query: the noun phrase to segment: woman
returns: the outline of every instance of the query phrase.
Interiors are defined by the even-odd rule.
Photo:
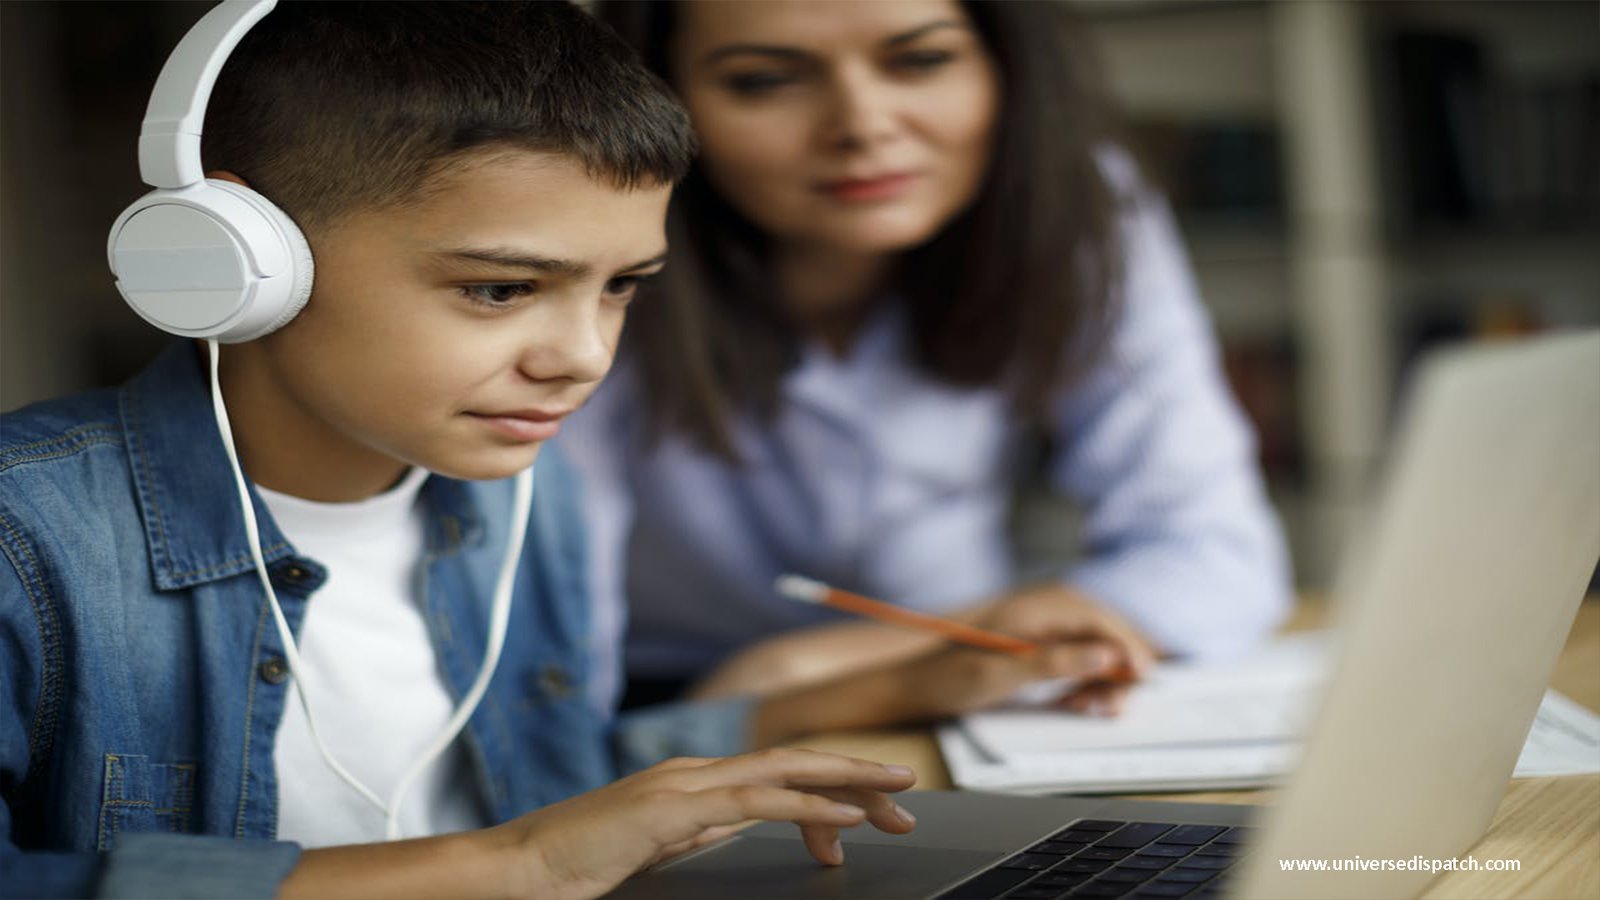
[[[589,473],[594,572],[603,628],[619,634],[626,595],[630,701],[760,693],[758,743],[815,727],[805,710],[849,706],[825,724],[880,724],[954,713],[998,701],[1043,672],[993,653],[942,647],[925,636],[861,622],[827,624],[830,614],[774,595],[772,578],[786,571],[1079,650],[1077,683],[1063,703],[1082,712],[1114,713],[1126,688],[1099,677],[1124,665],[1140,672],[1153,655],[1221,655],[1249,645],[1278,624],[1290,596],[1281,536],[1263,495],[1249,433],[1220,376],[1215,346],[1167,210],[1118,149],[1060,3],[786,2],[600,3],[598,11],[684,99],[703,145],[699,163],[674,200],[669,271],[634,312],[616,372],[562,438]],[[1083,560],[1041,585],[1018,586],[1006,533],[1008,506],[1031,446],[1043,445],[1052,486],[1086,505]]]

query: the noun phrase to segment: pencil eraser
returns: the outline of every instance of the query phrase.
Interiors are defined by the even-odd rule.
[[[815,580],[792,574],[778,576],[774,583],[775,590],[781,595],[799,601],[813,603],[820,603],[824,601],[828,590],[827,586]]]

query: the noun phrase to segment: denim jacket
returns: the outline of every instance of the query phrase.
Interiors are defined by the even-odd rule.
[[[274,738],[290,689],[280,640],[254,568],[198,356],[189,344],[177,344],[123,388],[38,404],[5,416],[0,427],[0,827],[0,896],[271,896],[298,858],[298,846],[276,840],[278,778],[273,762]],[[741,749],[746,703],[700,704],[618,726],[585,695],[593,661],[583,542],[574,481],[549,447],[537,463],[535,493],[505,648],[489,690],[463,733],[483,805],[497,822],[601,785],[638,763],[682,752],[715,755]],[[486,643],[489,598],[503,549],[511,498],[509,482],[465,482],[434,475],[420,493],[427,514],[423,598],[432,641],[448,688],[459,698],[474,679]],[[319,563],[296,552],[252,490],[268,567],[288,623],[297,631],[309,599],[327,577]]]

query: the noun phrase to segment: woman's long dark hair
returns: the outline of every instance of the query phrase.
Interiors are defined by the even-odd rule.
[[[953,386],[1003,386],[1024,422],[1042,423],[1051,393],[1084,371],[1108,332],[1115,312],[1121,257],[1113,194],[1095,157],[1111,144],[1113,126],[1077,24],[1063,3],[1001,0],[962,4],[999,67],[1003,96],[989,170],[976,201],[927,243],[904,253],[897,266],[892,289],[905,301],[916,362],[926,373]],[[783,310],[766,263],[768,238],[719,197],[696,165],[674,196],[668,224],[672,260],[651,295],[631,312],[623,343],[639,371],[654,434],[680,429],[711,451],[735,459],[730,417],[746,412],[768,419],[777,411],[781,378],[798,362],[798,330]],[[674,3],[600,1],[595,12],[638,49],[649,68],[671,83],[668,50],[674,27]]]

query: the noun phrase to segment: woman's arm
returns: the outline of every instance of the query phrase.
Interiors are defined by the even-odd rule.
[[[1087,379],[1061,398],[1056,410],[1058,452],[1051,471],[1056,488],[1086,503],[1085,560],[1064,574],[1065,583],[1126,617],[1164,653],[1187,656],[1219,655],[1242,649],[1270,632],[1286,615],[1292,594],[1283,536],[1266,496],[1256,461],[1254,438],[1223,377],[1217,345],[1166,204],[1156,195],[1129,190],[1124,224],[1127,253],[1124,311],[1106,356]]]

